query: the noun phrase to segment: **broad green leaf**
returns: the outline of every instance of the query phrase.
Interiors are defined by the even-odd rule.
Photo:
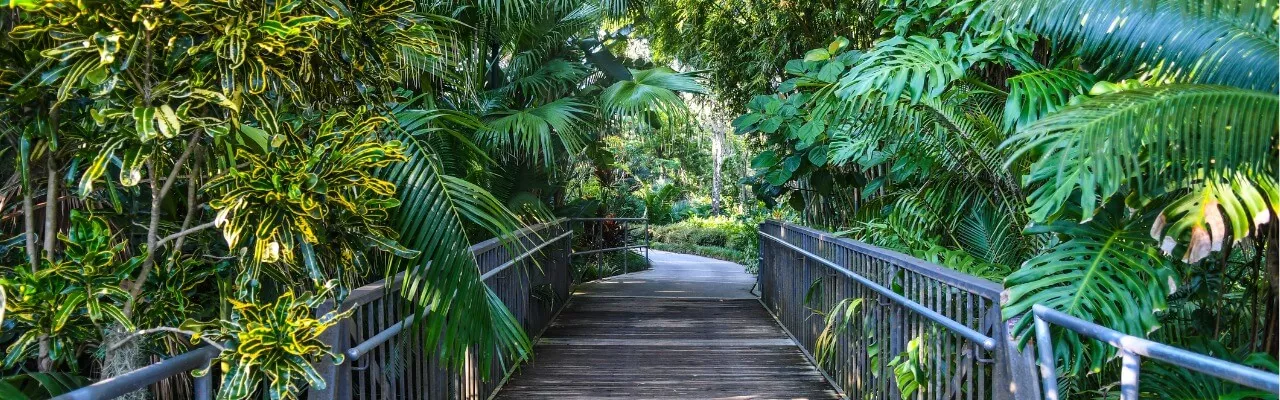
[[[767,169],[777,165],[780,160],[777,154],[773,151],[765,151],[756,155],[751,161],[751,167],[758,170]]]
[[[824,49],[814,49],[807,52],[804,57],[804,61],[808,62],[821,61],[825,61],[831,57],[831,53]]]

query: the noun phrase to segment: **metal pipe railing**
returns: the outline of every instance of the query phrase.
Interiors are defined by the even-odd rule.
[[[210,364],[219,354],[219,350],[211,346],[205,346],[116,377],[100,381],[88,386],[57,396],[55,400],[95,400],[116,398],[148,387],[167,378],[195,370],[208,369]],[[415,314],[410,314],[358,344],[333,350],[348,356],[347,366],[376,350],[415,322]],[[487,281],[501,274],[520,262],[554,244],[572,236],[573,231],[569,230],[543,242],[489,270],[481,275],[481,281]],[[385,297],[389,289],[396,290],[404,278],[402,273],[392,278],[367,286],[381,288],[371,291],[361,288],[356,292],[369,292],[371,295],[349,297],[343,305],[343,309],[359,307]],[[215,390],[211,372],[194,378],[193,397],[197,400],[211,400]],[[536,238],[540,230],[562,226],[568,221],[563,219],[525,228],[514,233],[512,237],[519,241]],[[493,239],[471,247],[478,258],[480,253],[494,250],[502,246],[501,239]],[[330,386],[351,385],[348,378],[345,383],[332,381]],[[338,333],[334,339],[344,342],[346,333]],[[343,332],[342,327],[335,327],[335,331]],[[333,393],[326,393],[322,397],[330,397]]]
[[[183,372],[201,369],[208,369],[211,361],[218,356],[220,350],[212,346],[205,346],[116,377],[106,379],[85,387],[54,397],[53,400],[86,400],[109,399],[121,396],[146,388],[150,385]],[[212,398],[212,372],[208,371],[203,375],[196,377],[194,399],[199,400],[208,400]]]
[[[622,246],[618,246],[606,248],[601,248],[579,251],[572,251],[570,256],[573,257],[617,251],[624,251],[634,249],[644,249],[644,259],[649,260],[649,250],[651,246],[651,237],[649,233],[649,221],[648,217],[630,218],[598,217],[592,218],[572,218],[567,220],[571,222],[620,222],[622,226]],[[643,222],[644,235],[642,244],[630,244],[632,239],[629,231],[633,222]],[[595,229],[589,234],[594,235],[595,244],[601,247],[605,246],[604,239],[605,228],[603,224],[595,224]],[[603,258],[597,258],[597,276],[603,277]],[[622,258],[623,274],[629,273],[628,259]]]
[[[357,360],[363,355],[383,344],[396,336],[406,328],[412,325],[416,317],[411,313],[408,317],[351,348],[346,351],[347,363]],[[565,232],[536,246],[483,274],[480,280],[485,281],[534,254],[555,243],[572,235],[572,232]]]
[[[1086,337],[1102,341],[1119,350],[1122,360],[1121,383],[1121,400],[1137,400],[1139,392],[1138,379],[1140,371],[1140,356],[1149,358],[1253,388],[1280,394],[1280,375],[1196,353],[1123,333],[1035,303],[1032,308],[1040,364],[1042,387],[1046,399],[1059,400],[1056,365],[1049,325],[1056,325]]]
[[[808,258],[818,262],[861,284],[894,302],[942,326],[979,345],[986,350],[995,350],[997,343],[995,339],[983,334],[905,297],[868,279],[822,257],[807,251],[780,238],[761,232],[760,235]]]

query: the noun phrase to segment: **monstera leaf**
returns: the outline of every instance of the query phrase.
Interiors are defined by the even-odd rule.
[[[1062,241],[1041,255],[1025,262],[1019,270],[1005,278],[1004,318],[1024,317],[1017,323],[1015,333],[1026,340],[1033,318],[1023,316],[1037,303],[1088,321],[1092,321],[1134,336],[1144,337],[1160,325],[1153,312],[1166,308],[1166,296],[1173,290],[1172,273],[1167,260],[1159,256],[1155,249],[1145,243],[1149,218],[1144,214],[1130,214],[1120,201],[1112,201],[1088,223],[1065,220],[1030,228],[1028,233],[1048,233],[1062,236]],[[1065,366],[1072,371],[1098,370],[1114,354],[1114,350],[1106,344],[1083,340],[1070,332],[1055,336],[1055,351],[1058,358],[1066,360]]]

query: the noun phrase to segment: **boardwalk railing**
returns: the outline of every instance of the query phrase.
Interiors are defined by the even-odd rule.
[[[490,397],[517,364],[492,361],[488,370],[480,370],[478,360],[468,360],[462,370],[449,369],[427,353],[420,344],[395,339],[416,320],[399,294],[405,277],[401,274],[353,290],[338,307],[354,311],[348,319],[326,331],[324,340],[332,346],[332,351],[346,355],[341,365],[322,363],[316,366],[328,384],[324,390],[309,390],[309,399],[484,399]],[[570,265],[571,257],[637,249],[648,249],[648,223],[646,218],[585,218],[559,220],[522,229],[504,239],[494,238],[470,247],[479,266],[481,278],[498,296],[527,332],[535,336],[541,333],[567,301],[574,278]],[[105,380],[60,396],[58,400],[89,400],[112,399],[197,370],[206,369],[218,353],[216,348],[205,346],[112,379]],[[215,392],[214,371],[193,379],[192,397],[197,400],[210,400]],[[574,252],[572,246],[575,229],[587,237],[582,251]],[[329,305],[316,312],[324,313],[330,310]],[[643,232],[631,232],[641,225]],[[623,272],[630,268],[624,261]]]
[[[801,226],[768,220],[759,226],[760,242],[759,283],[762,303],[771,311],[811,358],[820,351],[830,355],[819,366],[849,399],[1028,399],[1039,398],[1032,359],[1028,353],[1019,352],[1000,316],[1000,285],[904,255]],[[844,300],[848,310],[835,317],[837,327],[822,341],[828,348],[817,348],[827,324],[822,315]]]
[[[335,366],[325,365],[322,373],[329,385],[323,390],[311,390],[310,399],[485,399],[492,393],[515,364],[492,359],[487,370],[481,370],[479,360],[469,359],[461,370],[449,369],[419,344],[399,334],[416,319],[405,309],[406,303],[399,295],[404,277],[398,274],[395,279],[382,281],[354,290],[340,307],[355,310],[349,318],[327,333],[334,352],[346,353],[345,363]],[[505,241],[495,238],[472,246],[471,250],[480,268],[481,278],[499,297],[526,332],[536,335],[544,329],[558,310],[567,302],[572,279],[569,269],[569,238],[572,234],[565,219],[520,230]]]
[[[643,250],[645,258],[648,259],[650,244],[650,238],[648,218],[619,218],[606,217],[602,218],[574,218],[569,221],[579,224],[580,235],[583,248],[573,250],[573,257],[592,255],[596,256],[596,277],[602,277],[613,275],[604,271],[603,255],[610,252],[629,251],[638,249]],[[622,257],[622,274],[630,273],[630,267],[626,257]],[[641,228],[640,232],[632,233],[637,228]]]
[[[1038,343],[1051,343],[1050,325],[1058,326],[1084,336],[1102,341],[1118,349],[1121,356],[1121,400],[1137,400],[1139,395],[1139,377],[1141,357],[1146,357],[1243,385],[1271,393],[1280,394],[1280,376],[1274,373],[1260,370],[1214,358],[1129,335],[1035,304],[1033,309],[1036,337]],[[1051,346],[1040,346],[1038,350],[1043,389],[1046,399],[1059,400],[1059,393],[1056,366],[1056,358]]]
[[[425,357],[421,345],[400,345],[393,339],[414,320],[398,295],[404,281],[403,274],[353,290],[340,307],[354,310],[351,317],[325,332],[334,352],[346,354],[345,362],[337,367],[327,363],[316,365],[329,384],[324,390],[310,390],[309,399],[486,399],[516,365],[492,362],[488,371],[480,370],[476,361],[470,359],[462,370],[448,369],[433,357]],[[483,279],[530,334],[539,334],[567,301],[572,280],[570,268],[570,229],[568,220],[563,219],[519,230],[506,240],[493,239],[471,246]],[[58,396],[58,400],[90,400],[111,399],[208,366],[219,351],[206,346],[131,372]],[[214,393],[213,371],[194,380],[193,399],[210,400]]]

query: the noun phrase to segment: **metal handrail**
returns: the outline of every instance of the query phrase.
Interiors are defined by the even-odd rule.
[[[1121,400],[1138,400],[1138,378],[1140,370],[1140,356],[1146,357],[1250,387],[1274,393],[1280,393],[1280,375],[1196,353],[1120,332],[1035,303],[1032,307],[1043,391],[1047,400],[1059,400],[1059,395],[1054,352],[1049,324],[1053,324],[1087,337],[1103,341],[1119,350],[1122,358],[1121,385]]]
[[[548,240],[537,246],[513,258],[509,261],[483,274],[480,279],[484,281],[512,266],[531,255],[556,242],[572,235],[572,232],[570,231]]]
[[[584,251],[576,251],[571,254],[575,256],[582,255],[587,255],[597,253],[612,251],[632,249],[639,248],[647,248],[650,246],[643,244],[637,245],[622,246],[610,248],[599,249]]]
[[[115,377],[106,379],[53,398],[53,400],[90,400],[115,398],[141,389],[182,372],[200,369],[208,369],[211,361],[221,352],[213,346],[205,346],[197,349]],[[208,400],[212,398],[212,375],[208,372],[195,378],[194,395],[195,400]]]
[[[939,313],[915,302],[899,294],[818,255],[805,250],[778,237],[762,232],[758,232],[761,236],[778,243],[789,249],[816,261],[854,280],[912,311],[923,316],[973,342],[977,343],[986,350],[995,350],[997,343],[995,339],[970,328]]]
[[[580,256],[617,251],[624,251],[634,249],[644,249],[644,256],[647,262],[649,255],[648,251],[651,247],[651,238],[649,230],[649,222],[646,209],[645,213],[646,217],[632,217],[628,218],[610,217],[568,218],[567,222],[606,222],[611,221],[618,222],[622,222],[624,235],[623,240],[623,246],[595,249],[580,251],[571,250],[570,255],[571,258]],[[641,244],[636,244],[632,245],[629,235],[627,235],[629,225],[628,222],[643,222],[644,242]],[[623,274],[630,273],[625,257],[623,260]],[[603,267],[602,260],[598,267],[598,269]],[[603,228],[600,228],[600,232],[603,233]]]
[[[641,217],[613,218],[615,217],[593,217],[589,218],[570,218],[569,221],[647,221],[647,218]]]
[[[53,400],[91,400],[116,398],[147,387],[168,378],[189,371],[208,368],[210,364],[219,354],[219,350],[211,346],[206,346],[112,378],[106,379],[56,397]],[[367,340],[343,352],[348,359],[355,360],[399,334],[405,328],[411,326],[416,316],[412,314]],[[572,235],[571,231],[548,240],[488,272],[482,274],[481,280],[486,280],[551,244]],[[212,375],[207,373],[194,379],[194,400],[208,400],[213,398],[213,388]],[[537,231],[547,226],[567,222],[566,218],[522,228],[509,236],[516,237]],[[474,253],[501,244],[502,237],[487,240],[472,246],[470,250]],[[389,281],[393,284],[403,281],[404,277],[403,272],[390,279],[381,281],[367,286],[386,287]],[[353,307],[361,300],[352,296],[344,304],[344,309]]]
[[[347,362],[357,360],[363,355],[383,344],[396,336],[405,328],[412,326],[416,315],[410,314],[406,318],[368,339],[354,346],[346,351]],[[481,277],[482,282],[486,280],[550,245],[572,235],[571,230],[548,240],[513,258],[509,261],[485,273]]]

